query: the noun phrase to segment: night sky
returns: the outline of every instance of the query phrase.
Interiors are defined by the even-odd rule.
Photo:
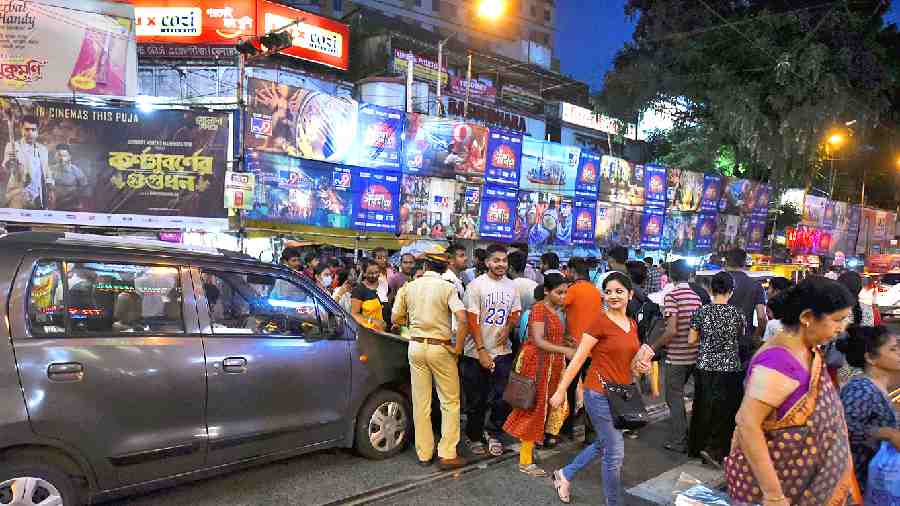
[[[610,67],[615,54],[632,35],[634,22],[626,18],[623,9],[626,0],[562,0],[557,3],[558,25],[556,45],[558,57],[561,61],[562,72],[589,83],[593,89],[598,89],[602,84],[602,77]],[[900,0],[894,1],[887,20],[900,24]]]

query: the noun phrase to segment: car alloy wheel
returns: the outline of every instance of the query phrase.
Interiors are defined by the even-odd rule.
[[[57,488],[45,479],[33,477],[17,477],[0,483],[0,505],[7,506],[63,506],[63,497]]]
[[[406,433],[407,423],[405,411],[399,402],[392,401],[381,403],[374,411],[370,419],[368,426],[369,439],[373,447],[379,451],[386,452],[392,451],[404,442]]]

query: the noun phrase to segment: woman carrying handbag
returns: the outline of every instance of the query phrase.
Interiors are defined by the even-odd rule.
[[[546,476],[546,472],[533,462],[533,450],[536,442],[544,440],[544,433],[558,435],[568,413],[568,407],[565,402],[552,409],[548,403],[550,395],[555,392],[565,366],[564,357],[573,358],[575,350],[564,345],[565,326],[563,304],[568,286],[564,276],[553,273],[545,276],[543,285],[535,288],[537,303],[532,307],[528,325],[528,340],[524,342],[513,372],[520,377],[533,379],[534,400],[529,407],[514,407],[503,428],[508,433],[521,441],[519,470],[525,474],[538,477]],[[544,298],[537,297],[539,289],[543,291]]]

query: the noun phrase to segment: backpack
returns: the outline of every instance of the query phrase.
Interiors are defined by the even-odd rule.
[[[663,331],[665,327],[665,319],[663,314],[659,305],[647,298],[643,302],[635,316],[637,323],[638,336],[641,344],[651,344]]]

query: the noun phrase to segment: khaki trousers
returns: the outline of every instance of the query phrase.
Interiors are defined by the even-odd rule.
[[[438,457],[444,459],[452,459],[457,457],[457,445],[460,440],[460,384],[457,358],[444,347],[439,345],[432,345],[410,341],[408,348],[408,356],[411,368],[411,379],[413,414],[413,420],[415,428],[415,446],[418,457],[421,461],[428,461],[434,456],[435,444],[431,421],[432,387],[436,388],[442,413],[441,424],[441,438],[437,448]]]

